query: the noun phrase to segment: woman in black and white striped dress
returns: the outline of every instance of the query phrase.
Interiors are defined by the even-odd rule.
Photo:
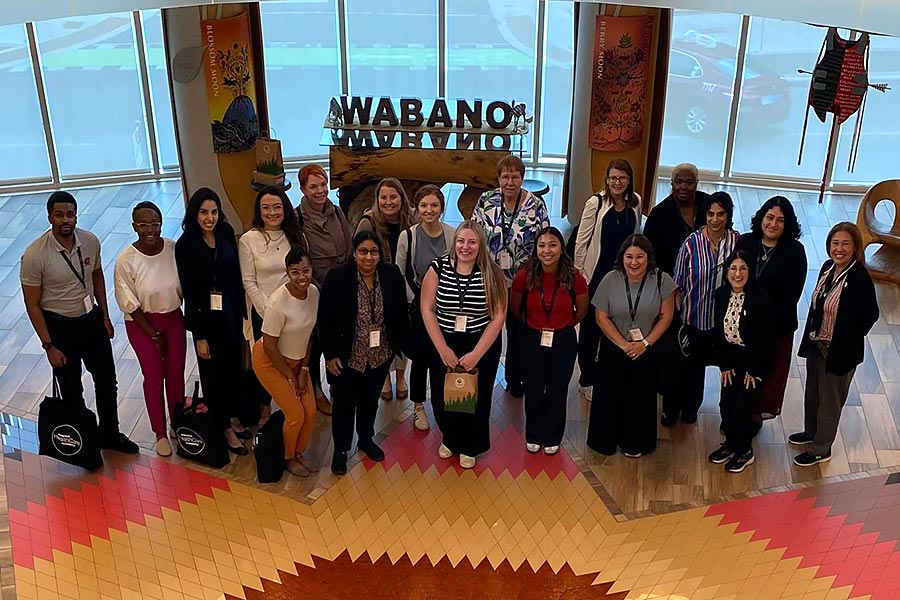
[[[457,228],[449,254],[435,260],[423,280],[421,294],[422,317],[435,351],[432,355],[434,363],[430,368],[433,412],[443,438],[438,454],[444,459],[458,453],[460,467],[473,468],[477,456],[490,448],[490,405],[502,347],[500,334],[505,320],[507,299],[505,280],[502,271],[491,260],[481,228],[471,221],[465,221]],[[478,399],[474,414],[445,411],[443,393],[446,369],[458,366],[470,370],[478,368]]]

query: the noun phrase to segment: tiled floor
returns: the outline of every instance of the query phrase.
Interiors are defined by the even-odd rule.
[[[353,457],[350,474],[336,479],[325,469],[308,480],[285,476],[280,484],[256,485],[252,457],[240,458],[220,472],[149,455],[152,438],[142,404],[139,369],[121,329],[115,340],[122,425],[147,451],[137,458],[107,453],[104,469],[91,474],[37,455],[34,420],[41,397],[46,393],[49,372],[20,304],[16,262],[25,244],[46,227],[41,197],[0,198],[0,402],[3,451],[0,497],[0,596],[28,598],[355,598],[690,599],[765,599],[900,598],[900,475],[889,474],[900,462],[900,353],[900,300],[895,289],[878,286],[882,317],[868,339],[866,361],[858,370],[831,464],[802,471],[791,466],[785,438],[801,417],[803,362],[793,364],[784,415],[767,423],[757,442],[758,462],[741,476],[730,477],[704,463],[705,452],[717,441],[716,386],[710,385],[699,424],[662,431],[658,452],[644,459],[600,458],[583,447],[588,406],[571,388],[567,437],[563,450],[554,457],[524,453],[522,404],[496,388],[492,407],[492,448],[470,472],[437,457],[438,433],[413,430],[410,403],[382,403],[377,428],[388,459],[379,465]],[[157,200],[166,214],[165,235],[176,236],[181,208],[179,183],[166,183],[79,191],[81,223],[102,237],[106,269],[131,237],[127,208],[138,199]],[[856,197],[833,196],[820,207],[809,194],[787,193],[798,205],[812,270],[818,267],[824,235],[831,222],[855,219]],[[309,455],[326,468],[330,457],[330,419],[318,418]],[[731,189],[738,202],[736,221],[741,227],[770,190]],[[551,214],[559,215],[558,202],[550,195]],[[187,376],[197,377],[190,353]],[[558,191],[558,175],[546,176]]]

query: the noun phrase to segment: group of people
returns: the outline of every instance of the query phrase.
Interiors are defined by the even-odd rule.
[[[652,209],[641,232],[641,198],[635,191],[631,164],[618,158],[608,165],[604,188],[587,200],[571,253],[561,232],[550,224],[544,200],[523,188],[524,163],[508,155],[497,166],[499,187],[480,197],[470,218],[454,229],[442,222],[446,201],[438,186],[424,185],[409,199],[402,183],[389,177],[376,185],[374,203],[354,228],[328,197],[328,176],[319,165],[306,165],[298,175],[303,196],[296,210],[282,189],[270,186],[257,194],[250,228],[237,240],[215,192],[203,187],[190,196],[177,242],[161,236],[163,212],[151,202],[139,202],[131,213],[136,239],[116,260],[113,288],[144,377],[144,395],[159,455],[172,454],[166,422],[183,396],[187,331],[191,331],[205,402],[234,454],[246,455],[251,426],[271,413],[272,398],[284,414],[284,455],[289,473],[307,477],[317,465],[304,456],[318,411],[332,416],[332,473],[345,474],[355,430],[358,450],[377,462],[386,457],[374,440],[378,401],[412,399],[414,428],[431,428],[424,405],[428,398],[442,438],[437,454],[470,469],[490,446],[490,410],[506,330],[505,384],[508,395],[524,399],[526,452],[556,454],[564,437],[569,384],[577,360],[581,395],[591,402],[587,444],[596,452],[637,458],[656,449],[658,393],[663,395],[662,426],[695,422],[704,395],[704,368],[715,364],[721,371],[720,408],[724,441],[708,458],[737,473],[753,462],[752,440],[763,420],[780,414],[808,263],[792,203],[778,195],[766,201],[753,218],[748,234],[734,231],[732,198],[725,192],[699,192],[697,168],[680,164],[672,173],[672,194]],[[117,429],[115,372],[98,239],[77,226],[77,202],[71,194],[56,191],[46,202],[51,229],[28,247],[22,259],[21,278],[27,311],[67,399],[83,402],[81,362],[94,376],[103,446],[134,453],[138,447]],[[855,367],[863,360],[863,339],[879,316],[874,288],[864,265],[859,231],[850,223],[838,223],[827,236],[828,259],[820,271],[799,349],[807,361],[804,431],[790,435],[789,443],[806,447],[794,462],[802,467],[828,460]],[[474,413],[445,400],[445,378],[450,371],[478,374]],[[331,399],[322,391],[322,359]],[[250,343],[250,371],[242,354]]]

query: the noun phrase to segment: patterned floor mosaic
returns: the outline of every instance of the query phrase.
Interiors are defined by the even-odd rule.
[[[389,460],[381,464],[362,461],[310,506],[153,457],[110,455],[101,471],[88,473],[36,454],[35,423],[3,414],[3,461],[18,598],[201,599],[226,598],[390,598],[649,599],[900,599],[900,475],[858,479],[623,522],[615,520],[564,450],[554,457],[526,455],[516,428],[494,431],[494,451],[471,472],[437,458],[435,432],[418,432],[405,423],[383,441]]]

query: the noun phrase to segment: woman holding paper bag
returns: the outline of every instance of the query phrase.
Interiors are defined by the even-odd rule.
[[[561,233],[556,227],[548,227],[539,232],[532,257],[518,273],[512,282],[510,308],[516,318],[525,323],[520,340],[521,347],[517,349],[521,354],[525,375],[526,450],[534,454],[542,449],[550,456],[558,452],[565,428],[568,384],[571,378],[578,349],[575,325],[585,317],[589,306],[587,282],[574,266],[572,259],[564,252],[565,242]]]
[[[602,395],[595,392],[591,406],[587,445],[601,454],[612,455],[619,446],[627,458],[637,458],[654,450],[656,445],[656,410],[658,359],[655,344],[671,324],[674,308],[675,283],[670,276],[655,268],[652,244],[643,235],[631,235],[621,246],[613,269],[603,278],[592,301],[596,311],[596,321],[604,336],[600,341],[596,381],[604,383]]]
[[[506,316],[507,294],[503,272],[491,260],[481,228],[472,221],[465,221],[457,227],[450,253],[434,261],[423,281],[421,293],[421,312],[429,337],[435,348],[434,363],[430,369],[431,377],[432,403],[436,422],[444,437],[438,455],[444,459],[458,453],[460,467],[473,468],[476,462],[476,456],[490,449],[490,409],[492,394],[502,346],[500,335]],[[452,411],[446,407],[443,393],[447,369],[454,369],[458,366],[469,372],[477,368],[477,403],[473,414]]]

